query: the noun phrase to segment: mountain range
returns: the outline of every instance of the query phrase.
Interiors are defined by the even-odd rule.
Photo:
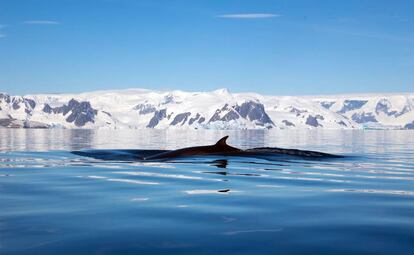
[[[128,89],[113,91],[100,91],[75,94],[39,94],[20,96],[13,96],[6,93],[0,93],[0,128],[102,128],[119,129],[123,128],[138,129],[150,128],[159,129],[297,129],[303,128],[312,129],[414,129],[414,93],[310,96],[274,96],[251,93],[230,93],[226,88],[208,92],[160,91],[141,89]]]

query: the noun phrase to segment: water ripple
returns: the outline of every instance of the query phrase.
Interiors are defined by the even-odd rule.
[[[343,192],[362,193],[383,194],[399,195],[410,196],[414,196],[414,192],[413,191],[395,190],[385,190],[367,189],[331,189],[326,191],[331,192]]]
[[[196,254],[200,253],[235,254],[360,254],[369,252],[377,254],[411,254],[414,249],[414,133],[401,132],[365,131],[361,133],[308,131],[304,134],[286,131],[235,132],[233,143],[246,146],[246,141],[254,141],[258,146],[283,145],[293,148],[314,149],[325,151],[336,151],[353,156],[332,160],[285,160],[276,161],[227,157],[189,158],[172,162],[136,162],[132,160],[107,160],[87,158],[69,153],[74,149],[120,148],[129,144],[130,148],[172,148],[184,143],[176,137],[190,137],[170,131],[166,132],[156,131],[142,142],[138,131],[129,134],[113,131],[104,135],[90,131],[79,130],[61,140],[54,137],[58,146],[48,137],[45,151],[30,151],[40,147],[37,135],[17,137],[21,144],[5,144],[0,130],[0,144],[8,152],[0,152],[0,226],[2,254],[73,254],[89,254],[95,252],[101,254]],[[224,133],[211,132],[195,133],[201,142],[213,140]],[[18,134],[6,133],[9,142],[9,137]],[[94,139],[82,141],[95,135]],[[77,132],[89,134],[79,136]]]

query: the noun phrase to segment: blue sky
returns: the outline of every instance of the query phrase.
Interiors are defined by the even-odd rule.
[[[249,91],[278,95],[292,95],[379,92],[414,92],[414,1],[362,0],[333,1],[293,0],[280,1],[272,0],[60,0],[0,0],[0,91],[17,94],[75,92],[138,87],[150,89],[204,91],[226,87],[233,92],[244,92]]]

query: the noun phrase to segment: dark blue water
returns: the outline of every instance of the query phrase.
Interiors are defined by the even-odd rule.
[[[406,131],[242,131],[236,132],[200,131],[137,131],[45,130],[2,130],[0,135],[0,254],[400,254],[414,254],[414,132]],[[269,146],[317,150],[349,156],[343,159],[311,161],[298,159],[275,161],[256,159],[215,157],[207,159],[199,158],[167,163],[150,163],[101,160],[73,155],[71,150],[128,149],[169,149],[200,144],[211,144],[226,134],[230,135],[229,144],[243,148]]]

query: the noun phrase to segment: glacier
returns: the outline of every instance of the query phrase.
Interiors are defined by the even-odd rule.
[[[414,93],[386,94],[363,94],[308,96],[281,96],[263,95],[255,93],[230,93],[226,88],[208,92],[160,91],[141,89],[127,89],[125,90],[99,91],[74,94],[39,94],[20,96],[15,96],[0,92],[0,128],[73,128],[94,129],[98,128],[121,129],[143,129],[147,128],[160,129],[344,129],[414,129]]]

